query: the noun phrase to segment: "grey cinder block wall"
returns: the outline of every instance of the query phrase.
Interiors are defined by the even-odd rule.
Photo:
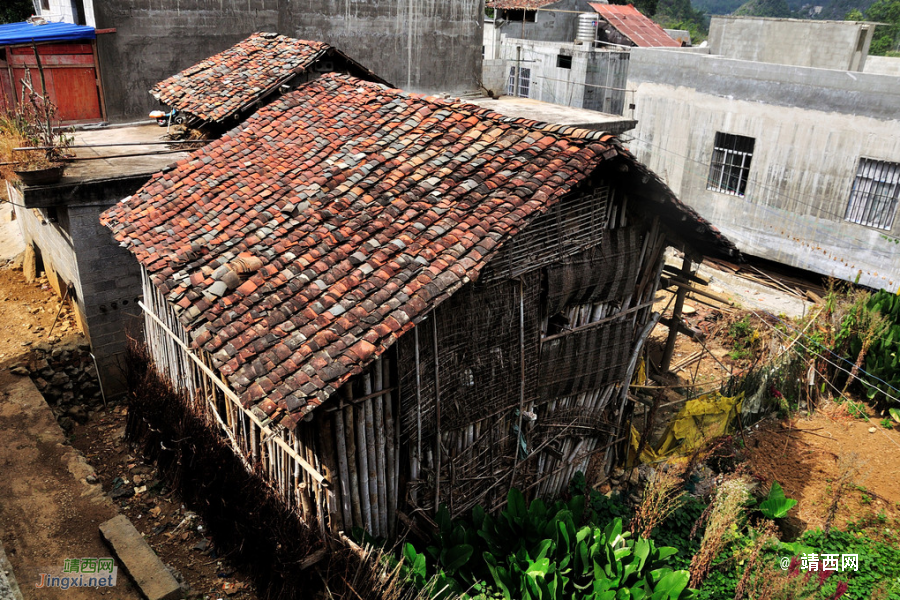
[[[159,106],[147,92],[156,83],[258,31],[272,31],[303,39],[313,39],[329,42],[398,87],[423,92],[463,92],[477,89],[480,77],[484,0],[353,0],[312,0],[300,3],[289,0],[93,0],[96,28],[115,28],[115,32],[97,36],[109,120],[119,122],[141,118]]]
[[[50,281],[57,280],[58,293],[63,297],[69,285],[77,318],[83,329],[97,363],[100,380],[107,398],[119,395],[125,391],[124,375],[121,369],[127,341],[126,334],[142,339],[140,309],[137,303],[141,296],[140,266],[130,253],[118,246],[108,229],[100,225],[99,215],[114,202],[75,203],[47,208],[24,208],[25,201],[20,191],[10,186],[16,213],[25,241],[38,251]]]

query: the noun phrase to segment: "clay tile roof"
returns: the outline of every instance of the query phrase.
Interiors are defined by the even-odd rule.
[[[614,28],[633,42],[637,47],[680,47],[680,43],[669,36],[662,27],[644,15],[630,4],[626,5],[620,5],[597,3],[590,3],[591,7]]]
[[[475,280],[496,249],[534,216],[556,203],[606,161],[625,160],[630,166],[619,169],[652,187],[655,209],[669,211],[670,220],[723,253],[734,250],[710,225],[675,199],[670,190],[631,156],[612,135],[504,117],[472,105],[414,96],[345,75],[329,74],[303,85],[252,116],[244,124],[153,177],[136,195],[106,211],[100,219],[146,268],[152,282],[177,313],[195,347],[203,348],[245,404],[275,413],[289,427],[392,345],[417,319],[470,280]]]
[[[220,121],[242,109],[295,75],[307,71],[327,53],[336,55],[366,71],[362,67],[324,42],[299,40],[273,33],[256,33],[237,44],[155,85],[150,92],[160,102],[206,121]],[[372,74],[372,80],[381,81]]]

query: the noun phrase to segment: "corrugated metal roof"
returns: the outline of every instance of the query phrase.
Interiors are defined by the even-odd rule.
[[[604,20],[639,47],[680,47],[680,43],[676,41],[665,32],[662,27],[641,13],[632,5],[619,5],[596,3],[590,3],[591,8],[598,12]]]

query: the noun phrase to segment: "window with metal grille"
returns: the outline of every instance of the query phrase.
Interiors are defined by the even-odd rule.
[[[744,196],[746,190],[753,151],[755,142],[754,138],[717,132],[715,137],[713,153],[709,171],[707,189],[737,196]]]
[[[572,56],[565,55],[559,54],[561,55],[557,55],[557,67],[565,69],[572,69]]]
[[[519,68],[512,66],[509,73],[507,95],[512,96],[529,97],[530,89],[530,68]],[[516,75],[517,69],[519,73],[518,78],[518,86],[516,86]]]
[[[858,165],[856,177],[852,188],[845,215],[845,220],[859,224],[888,230],[892,227],[900,196],[900,163],[896,163],[866,158],[861,158]]]

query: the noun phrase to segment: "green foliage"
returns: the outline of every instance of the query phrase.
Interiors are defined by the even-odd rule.
[[[626,526],[633,515],[633,511],[622,500],[618,494],[605,495],[596,490],[587,487],[584,475],[581,471],[577,471],[570,482],[569,491],[570,496],[582,495],[586,497],[587,520],[592,523],[603,524],[619,517]]]
[[[900,50],[900,0],[878,0],[867,9],[865,15],[867,20],[883,23],[887,25],[877,27],[870,47],[870,54],[877,55],[886,55],[890,52]]]
[[[11,23],[24,21],[32,15],[34,11],[34,7],[31,0],[4,0],[0,9],[0,24],[5,23]]]
[[[749,0],[734,11],[733,15],[746,16],[788,18],[792,17],[793,13],[785,0]]]
[[[708,34],[709,20],[703,12],[694,8],[689,0],[658,0],[657,11],[654,20],[665,28],[686,30],[690,32],[692,45],[697,45],[705,39]]]
[[[668,563],[677,550],[669,547],[657,547],[651,539],[633,540],[618,517],[602,528],[592,524],[578,527],[585,512],[585,497],[579,495],[566,502],[560,501],[548,506],[539,499],[527,504],[519,491],[514,489],[509,492],[506,508],[494,519],[480,507],[473,509],[470,519],[451,520],[446,507],[441,507],[437,516],[438,530],[425,552],[420,555],[410,543],[403,550],[407,575],[421,590],[428,584],[432,597],[443,597],[449,593],[519,600],[616,600],[620,598],[655,600],[689,600],[696,594],[688,587],[689,575],[687,571],[672,569]],[[429,565],[435,574],[429,577]]]
[[[863,348],[864,341],[858,327],[854,328],[857,323],[863,322],[865,318],[859,311],[878,312],[888,321],[886,328],[872,340],[865,355],[864,370],[870,375],[860,374],[860,380],[866,389],[868,398],[877,402],[894,404],[888,401],[890,397],[896,397],[900,388],[900,296],[881,290],[871,296],[865,306],[850,311],[843,321],[838,339],[848,338],[848,360],[855,360]],[[896,0],[899,9],[900,0]]]
[[[773,519],[784,518],[790,510],[797,504],[797,500],[791,499],[786,497],[780,484],[775,480],[771,487],[767,498],[759,504],[759,509],[767,519]]]
[[[700,520],[707,506],[705,502],[693,497],[688,496],[676,510],[652,532],[652,539],[663,540],[666,545],[677,549],[678,553],[672,557],[671,562],[673,568],[687,569],[690,565],[691,558],[699,549],[704,530],[699,527],[692,538],[691,531]]]
[[[833,529],[827,534],[818,529],[805,532],[799,540],[808,548],[805,553],[858,554],[858,570],[842,570],[840,579],[847,580],[849,587],[842,600],[868,600],[874,591],[887,581],[890,592],[885,596],[879,596],[894,600],[900,598],[900,548],[895,544],[883,543],[861,535]],[[823,598],[829,598],[834,592],[839,578],[830,578],[823,586]]]
[[[745,315],[740,321],[736,321],[729,326],[729,335],[732,339],[733,347],[728,356],[733,360],[738,360],[750,357],[754,348],[757,347],[759,340],[759,334],[752,326],[749,315]]]

